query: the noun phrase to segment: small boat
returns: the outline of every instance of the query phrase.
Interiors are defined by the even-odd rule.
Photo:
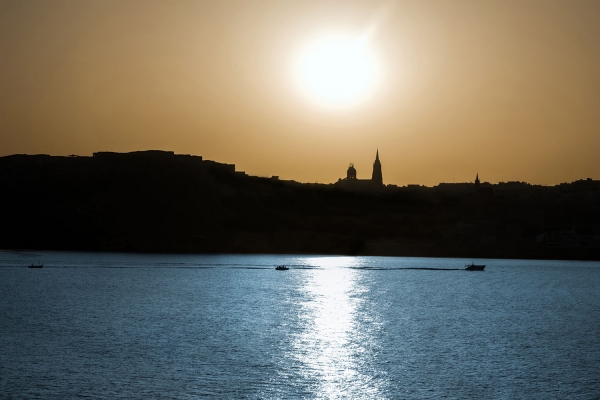
[[[465,270],[470,271],[484,271],[484,269],[486,265],[477,265],[473,263],[470,265],[465,265]]]
[[[36,265],[32,264],[29,266],[27,267],[30,268],[43,268],[43,263],[41,264]]]
[[[279,265],[281,266],[278,266],[274,269],[281,271],[289,270],[289,268],[284,265]]]

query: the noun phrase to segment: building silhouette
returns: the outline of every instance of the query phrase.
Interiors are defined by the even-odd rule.
[[[373,191],[384,187],[382,175],[382,168],[377,149],[376,156],[373,166],[372,176],[371,179],[357,179],[357,171],[353,163],[349,165],[345,179],[340,178],[335,184],[336,185],[350,190],[365,191]]]

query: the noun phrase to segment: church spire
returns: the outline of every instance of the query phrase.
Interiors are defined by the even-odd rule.
[[[376,159],[373,165],[373,167],[372,182],[377,185],[383,185],[382,175],[381,164],[379,159],[378,148],[376,154]]]

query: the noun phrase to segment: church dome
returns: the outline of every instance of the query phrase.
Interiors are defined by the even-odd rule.
[[[357,176],[356,170],[353,163],[351,163],[348,168],[347,173],[347,180],[356,180],[356,174]]]

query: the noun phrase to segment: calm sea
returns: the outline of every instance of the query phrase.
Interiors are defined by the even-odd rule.
[[[0,398],[63,399],[78,397],[124,399],[246,398],[383,399],[489,399],[598,399],[600,395],[600,263],[593,262],[255,255],[153,255],[39,252],[0,252]],[[485,272],[463,271],[464,264],[473,261],[487,264]],[[43,261],[44,269],[29,269],[25,266]],[[288,264],[290,271],[274,271],[277,264]]]

